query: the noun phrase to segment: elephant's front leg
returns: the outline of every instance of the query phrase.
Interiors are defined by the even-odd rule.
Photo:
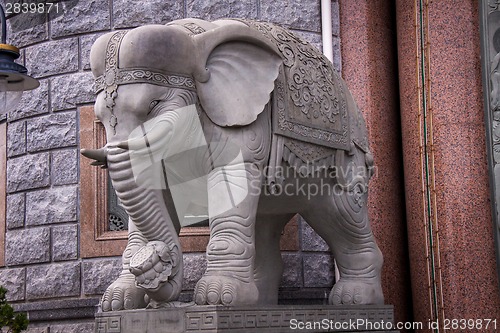
[[[130,261],[133,255],[148,242],[137,229],[133,221],[129,219],[129,232],[127,245],[122,257],[122,264],[123,268],[118,278],[108,287],[103,295],[101,302],[101,307],[103,311],[143,308],[146,307],[145,294],[145,290],[136,286],[135,277],[130,271]]]
[[[258,291],[253,278],[255,250],[255,220],[261,183],[261,173],[258,167],[250,163],[242,163],[215,169],[208,177],[208,198],[210,222],[210,239],[207,249],[207,269],[205,275],[198,283],[195,290],[195,303],[200,304],[219,304],[230,305],[255,304],[258,299]]]

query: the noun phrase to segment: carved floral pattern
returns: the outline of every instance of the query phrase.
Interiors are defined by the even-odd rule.
[[[500,8],[500,0],[490,0],[488,5],[490,9],[490,13],[494,11],[498,11]]]
[[[243,20],[238,20],[262,33],[268,40],[274,44],[281,54],[283,62],[273,95],[277,108],[278,114],[275,130],[278,134],[332,148],[349,149],[349,120],[344,89],[338,74],[333,68],[328,59],[308,43],[284,29],[267,23]]]

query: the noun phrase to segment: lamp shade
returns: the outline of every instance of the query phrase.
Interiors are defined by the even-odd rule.
[[[19,101],[23,91],[35,89],[39,86],[39,81],[27,75],[27,69],[23,66],[14,62],[19,56],[19,50],[14,46],[7,44],[0,44],[0,114],[7,112],[15,107]]]

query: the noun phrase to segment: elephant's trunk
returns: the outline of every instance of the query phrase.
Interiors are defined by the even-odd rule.
[[[159,240],[168,243],[176,242],[177,238],[176,231],[165,205],[162,190],[144,188],[136,183],[128,151],[118,148],[109,148],[108,161],[109,172],[112,180],[113,186],[122,205],[143,235],[150,241]]]
[[[165,244],[164,255],[161,259],[165,259],[164,266],[172,270],[168,275],[168,281],[164,275],[160,279],[160,283],[153,286],[144,286],[149,296],[156,301],[166,301],[175,300],[181,291],[182,277],[182,255],[176,229],[165,203],[164,195],[162,190],[143,187],[136,182],[128,151],[117,147],[108,147],[108,153],[107,158],[110,176],[117,195],[127,213],[138,229],[151,244],[156,244],[160,242]],[[137,272],[133,272],[137,276],[141,274]],[[153,250],[159,246],[155,245]]]

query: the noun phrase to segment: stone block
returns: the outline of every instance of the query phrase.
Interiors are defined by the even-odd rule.
[[[94,325],[95,324],[92,322],[87,323],[65,324],[51,325],[50,329],[50,333],[90,333],[94,332]]]
[[[76,135],[76,112],[67,112],[63,113],[59,113],[33,118],[28,121],[27,128],[27,150],[30,152],[34,152],[42,150],[71,146],[75,146],[77,142]]]
[[[42,324],[42,325],[33,326],[32,323],[24,333],[50,333],[50,328],[47,326]]]
[[[283,1],[261,0],[261,20],[276,23],[282,26],[294,29],[316,32],[321,32],[321,23],[320,2],[315,0],[299,0]]]
[[[86,295],[99,295],[103,294],[108,286],[117,278],[122,269],[122,261],[120,257],[116,258],[87,260],[83,262],[83,293]]]
[[[32,76],[39,78],[51,75],[75,72],[78,70],[78,38],[68,38],[70,39],[57,40],[43,43],[32,46],[26,48],[26,67],[30,69]]]
[[[77,73],[51,78],[51,107],[53,111],[72,109],[76,108],[78,104],[91,103],[95,101],[95,96],[93,90],[94,79],[91,72],[85,72],[83,73]]]
[[[302,269],[302,262],[301,258],[299,254],[291,253],[282,253],[283,267],[283,273],[281,281],[280,287],[291,287],[298,288],[303,286]]]
[[[331,7],[332,19],[332,34],[337,37],[340,37],[340,16],[339,5],[338,1],[332,1]]]
[[[26,282],[26,297],[28,300],[32,300],[44,298],[52,298],[70,296],[78,296],[80,293],[80,264],[77,260],[72,262],[60,263],[55,263],[48,265],[40,265],[27,267]]]
[[[48,79],[40,80],[40,86],[36,89],[24,92],[21,100],[15,110],[9,112],[8,116],[8,120],[12,121],[27,117],[48,113],[49,111],[48,100],[49,102],[49,90]]]
[[[97,34],[92,34],[88,35],[80,36],[80,68],[84,70],[89,70],[91,69],[90,64],[90,51],[93,44],[98,38],[104,34],[105,33],[95,33]]]
[[[203,275],[206,270],[207,265],[205,253],[189,253],[183,254],[184,276],[182,290],[193,290],[197,283]]]
[[[41,153],[37,154],[31,154],[9,159],[7,163],[7,191],[10,193],[23,190],[32,189],[48,186],[50,183],[49,160],[49,153]]]
[[[26,122],[24,121],[9,123],[7,129],[7,153],[8,157],[11,157],[23,154],[26,152]]]
[[[19,301],[25,299],[25,268],[16,268],[12,269],[6,269],[0,270],[0,285],[7,289],[6,299],[9,301]]]
[[[168,1],[160,0],[140,1],[114,0],[113,5],[113,12],[114,28],[126,28],[135,27],[146,24],[164,24],[174,20],[183,18],[184,6],[182,0],[176,0]]]
[[[78,183],[78,151],[75,149],[64,149],[66,150],[53,151],[51,152],[52,156],[51,172],[53,185],[61,185],[74,184]]]
[[[17,265],[24,264],[41,263],[50,261],[50,229],[45,227],[41,228],[34,228],[23,230],[13,230],[6,233],[5,258],[6,265]]]
[[[304,279],[304,287],[332,287],[334,282],[335,277],[334,270],[333,257],[328,254],[312,254],[308,255],[304,255],[303,259]]]
[[[17,194],[12,194],[7,196],[6,224],[8,230],[23,227],[25,219],[25,193],[19,193]]]
[[[330,332],[334,331],[339,333],[356,332],[373,333],[378,332],[395,333],[400,332],[389,329],[394,326],[394,309],[392,305],[356,305],[345,307],[322,305],[288,305],[274,306],[270,305],[250,306],[210,306],[201,306],[172,307],[167,309],[148,309],[102,312],[96,314],[95,328],[97,333],[164,332],[172,333],[217,332],[274,333],[279,332],[283,333],[302,332]],[[319,328],[313,325],[313,321],[326,322],[326,327]]]
[[[64,12],[64,15],[59,15],[51,20],[51,37],[59,37],[77,34],[84,32],[90,32],[110,29],[110,13],[109,2],[98,0],[80,0],[78,1],[61,2],[59,6],[63,7],[59,10]]]
[[[302,230],[302,243],[301,245],[302,251],[329,251],[329,247],[325,241],[303,220],[301,224]]]
[[[59,261],[77,259],[78,257],[78,232],[77,225],[66,225],[62,226],[58,226],[52,227],[52,259],[55,261]]]
[[[187,0],[186,5],[186,13],[187,17],[198,17],[210,21],[222,18],[235,17],[241,18],[256,19],[258,16],[258,0],[215,0]]]
[[[9,36],[9,42],[19,48],[25,47],[32,44],[42,42],[48,39],[48,23],[47,16],[43,14],[30,14],[22,14],[13,16],[7,21]]]
[[[77,196],[77,185],[72,185],[70,186],[53,187],[46,190],[38,190],[27,193],[26,198],[26,225],[30,226],[73,221],[76,221],[77,217],[77,207],[78,203]]]

